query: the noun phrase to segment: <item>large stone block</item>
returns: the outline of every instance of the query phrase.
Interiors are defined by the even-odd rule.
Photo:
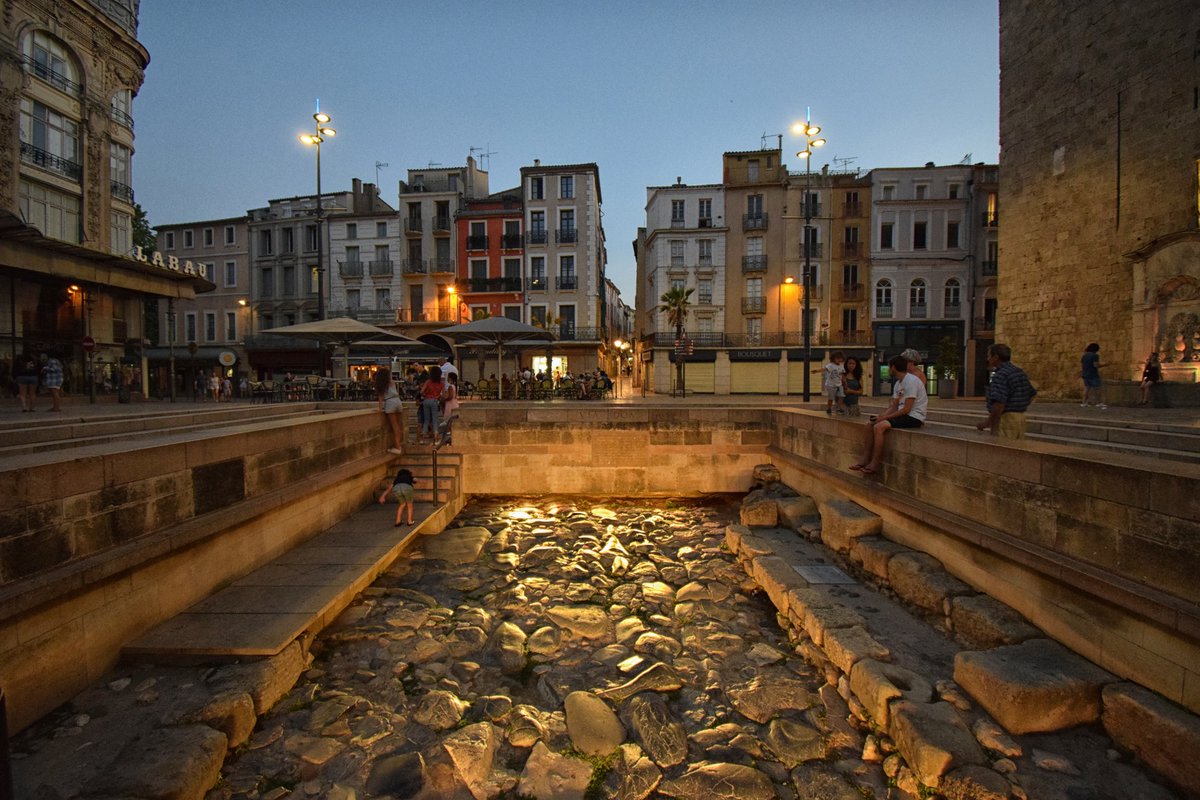
[[[1016,644],[1040,636],[1040,632],[1010,607],[985,595],[970,595],[953,598],[951,602],[951,621],[955,633],[972,647],[983,649],[1004,645]]]
[[[1200,718],[1173,704],[1151,691],[1133,683],[1115,683],[1105,687],[1102,692],[1103,711],[1102,720],[1105,729],[1120,746],[1130,751],[1191,794],[1200,796],[1200,761],[1195,757],[1200,750]]]
[[[849,550],[853,541],[860,537],[880,534],[882,527],[882,520],[879,516],[849,500],[829,500],[821,503],[819,508],[822,528],[821,534],[823,542],[832,549],[842,552]]]
[[[859,614],[846,606],[833,604],[828,606],[810,605],[806,607],[803,628],[816,645],[823,648],[826,633],[830,630],[838,628],[845,628],[857,625],[865,628],[866,620]]]
[[[888,582],[900,597],[927,611],[942,613],[945,600],[951,596],[973,593],[971,587],[947,574],[938,560],[924,553],[911,552],[896,554],[888,562]]]
[[[739,521],[744,525],[752,527],[776,527],[778,523],[778,508],[775,498],[761,496],[747,497],[740,508],[740,516]]]
[[[782,613],[787,614],[791,604],[791,592],[808,588],[808,584],[787,561],[777,556],[761,556],[754,559],[751,565],[751,575],[768,596],[777,609]]]
[[[1009,732],[1016,734],[1053,731],[1097,721],[1100,715],[1101,690],[1104,685],[1116,681],[1112,675],[1056,643],[1046,639],[1033,639],[1017,645],[998,648],[988,651],[963,651],[955,656],[954,679]]]
[[[886,730],[889,719],[889,705],[894,700],[903,699],[918,703],[929,703],[933,697],[933,688],[928,681],[916,673],[897,665],[885,663],[872,659],[863,659],[854,664],[850,672],[850,688],[869,713],[877,725]]]
[[[204,725],[185,726],[160,728],[136,738],[124,747],[113,763],[120,767],[102,771],[86,786],[86,793],[117,797],[178,798],[182,800],[201,800],[219,778],[227,747],[226,735]]]
[[[855,540],[850,552],[851,561],[861,565],[864,570],[882,580],[888,580],[888,563],[896,554],[912,552],[911,548],[880,537],[863,537]]]
[[[812,521],[818,516],[819,512],[816,502],[811,497],[805,496],[778,498],[776,502],[779,516],[779,520],[781,524],[795,531],[799,531],[805,522]]]
[[[828,629],[824,633],[823,648],[830,661],[844,673],[849,675],[854,664],[864,659],[885,660],[890,659],[890,650],[876,640],[861,626]]]
[[[986,763],[985,755],[973,736],[952,705],[945,702],[929,704],[900,700],[892,705],[889,732],[902,756],[921,782],[932,787],[939,786],[942,776],[953,768],[969,765],[981,765]]]

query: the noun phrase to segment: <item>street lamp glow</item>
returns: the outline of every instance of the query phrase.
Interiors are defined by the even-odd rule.
[[[802,200],[804,215],[804,234],[801,242],[804,258],[802,277],[803,297],[803,304],[801,324],[804,348],[803,387],[803,399],[806,404],[810,398],[811,324],[811,301],[812,280],[811,249],[814,241],[812,231],[813,205],[810,192],[811,178],[811,160],[814,148],[825,146],[826,142],[825,138],[816,138],[821,131],[820,126],[813,125],[807,113],[804,123],[797,123],[791,128],[796,135],[804,137],[806,146],[795,155],[805,163],[805,174],[804,195]],[[789,284],[793,282],[793,278],[789,275],[784,282]]]
[[[795,282],[795,278],[791,275],[787,275],[784,280],[784,284],[790,285]]]
[[[239,305],[243,307],[247,306],[247,301],[243,298],[237,301]]]
[[[825,145],[826,141],[824,138],[819,138],[811,141],[810,143],[810,147],[821,147]]]
[[[323,135],[332,137],[336,135],[336,130],[332,128],[328,127],[319,128],[319,133]],[[823,145],[824,140],[820,140]]]
[[[318,112],[313,115],[313,117],[318,123],[323,124],[328,122],[332,119],[329,116],[321,112]]]
[[[321,186],[321,144],[325,141],[325,137],[333,137],[336,133],[335,129],[326,126],[331,120],[330,116],[318,110],[313,116],[315,122],[313,134],[304,134],[299,137],[304,144],[315,146],[316,158],[316,244],[317,256],[316,267],[317,291],[317,318],[321,320],[325,319],[325,294],[324,290],[325,278],[324,254],[322,247],[323,204]]]

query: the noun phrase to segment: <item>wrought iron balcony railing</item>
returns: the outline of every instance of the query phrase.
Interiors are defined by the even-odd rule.
[[[880,319],[887,318],[892,318],[894,315],[894,304],[877,304],[875,308],[875,317]]]
[[[823,242],[804,242],[801,247],[800,256],[803,258],[822,258],[824,251]]]
[[[119,109],[110,107],[110,118],[127,129],[134,130],[134,120],[129,114]]]
[[[519,277],[500,277],[498,278],[472,278],[467,280],[467,291],[471,293],[504,292],[521,292],[523,280]]]
[[[556,229],[555,237],[557,243],[575,243],[577,240],[577,230],[573,228],[562,228],[557,230]]]
[[[357,260],[351,261],[343,261],[339,260],[338,263],[339,274],[344,278],[348,277],[359,278],[363,277],[363,262]]]
[[[758,255],[744,255],[742,258],[742,269],[743,273],[759,272],[767,270],[767,254],[760,254]]]
[[[393,261],[389,259],[385,260],[371,260],[369,263],[369,271],[371,276],[385,276],[393,274]]]
[[[424,274],[428,273],[428,260],[422,259],[407,258],[402,261],[402,270],[404,275],[417,274]]]
[[[560,325],[558,328],[558,337],[560,341],[600,341],[602,332],[601,328],[588,328],[576,327],[572,325]]]
[[[560,290],[577,290],[577,276],[570,275],[568,276],[560,276],[556,278],[556,288]]]
[[[78,163],[61,157],[22,141],[19,148],[22,161],[62,175],[79,182],[82,178],[82,166]]]
[[[745,314],[764,313],[766,309],[766,297],[746,297],[742,299],[742,312]]]
[[[962,314],[961,304],[946,304],[944,307],[944,317],[949,318],[961,318]]]
[[[420,234],[423,230],[423,218],[410,216],[405,218],[404,223],[404,230],[406,234]]]
[[[847,258],[857,257],[863,254],[862,243],[855,241],[857,242],[842,242],[842,257]]]
[[[548,285],[547,278],[543,275],[536,275],[530,277],[529,284],[529,290],[545,291]]]
[[[743,215],[743,230],[765,230],[768,226],[768,215],[765,213],[760,213],[756,214],[747,214]]]
[[[448,257],[437,257],[429,262],[431,273],[455,273],[455,264],[454,260]]]
[[[520,249],[523,244],[523,236],[519,234],[503,234],[501,238],[501,245],[502,249]]]
[[[61,91],[76,97],[80,96],[82,92],[82,86],[45,64],[40,63],[30,56],[24,56],[22,60],[27,71]]]
[[[123,183],[114,180],[110,182],[110,188],[112,196],[131,205],[134,204],[134,190],[129,186]]]
[[[489,237],[486,235],[469,235],[466,239],[466,250],[486,250],[488,247]]]
[[[856,283],[854,284],[843,284],[838,287],[837,295],[839,300],[848,302],[861,301],[865,298],[865,288],[863,284]]]
[[[444,233],[448,233],[451,229],[451,220],[449,216],[435,216],[432,221],[432,229],[435,234]]]
[[[533,244],[542,245],[547,243],[547,231],[544,229],[535,229],[527,232],[526,235],[526,242],[529,244]]]
[[[848,202],[843,204],[843,216],[849,218],[857,218],[863,216],[863,207],[861,203],[852,203]]]
[[[910,318],[928,318],[928,304],[910,304]]]

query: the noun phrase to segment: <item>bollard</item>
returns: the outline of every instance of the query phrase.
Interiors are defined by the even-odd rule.
[[[13,786],[7,720],[6,698],[3,689],[0,687],[0,800],[11,800],[15,797]]]

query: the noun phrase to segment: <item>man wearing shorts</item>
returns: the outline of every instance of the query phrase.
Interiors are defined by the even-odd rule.
[[[887,410],[880,415],[870,417],[865,431],[863,457],[849,468],[867,475],[876,474],[880,468],[885,449],[885,434],[892,428],[920,428],[925,422],[928,405],[928,399],[924,384],[913,374],[908,371],[908,361],[902,356],[895,356],[888,362],[893,383],[893,394]]]

